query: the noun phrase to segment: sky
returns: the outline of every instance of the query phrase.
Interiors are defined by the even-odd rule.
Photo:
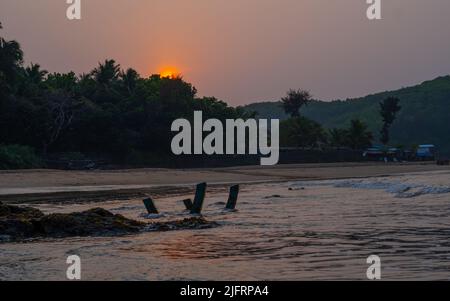
[[[173,66],[180,70],[185,80],[194,84],[202,96],[214,96],[233,105],[240,105],[253,102],[278,100],[290,89],[308,89],[316,99],[329,100],[350,98],[413,85],[450,73],[450,0],[382,0],[382,20],[370,21],[366,18],[367,3],[363,0],[82,0],[82,21],[69,21],[66,17],[66,0],[0,0],[0,20],[4,27],[2,36],[19,41],[24,49],[26,62],[33,62],[52,72],[67,72],[71,70],[80,73],[91,71],[99,62],[109,58],[115,59],[124,68],[132,67],[145,76],[160,72],[165,66]]]

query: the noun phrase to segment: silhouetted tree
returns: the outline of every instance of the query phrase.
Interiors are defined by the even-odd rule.
[[[25,74],[29,82],[35,84],[41,84],[45,77],[48,72],[45,70],[41,70],[39,64],[34,64],[32,62],[30,66],[25,68]]]
[[[329,131],[329,142],[330,146],[337,147],[341,147],[348,146],[349,142],[348,141],[349,131],[346,129],[342,129],[334,128],[330,130]]]
[[[89,73],[78,76],[73,73],[46,73],[37,63],[23,68],[23,53],[18,43],[0,38],[0,144],[26,146],[40,151],[43,155],[54,153],[83,153],[111,159],[115,163],[124,163],[131,162],[143,164],[163,159],[170,154],[171,124],[177,118],[192,118],[194,110],[202,110],[208,118],[227,119],[247,118],[251,115],[241,108],[234,108],[215,98],[198,98],[196,89],[180,77],[162,78],[157,74],[144,79],[133,69],[122,70],[114,60],[106,60]],[[21,147],[6,147],[8,151],[16,152]],[[19,161],[21,154],[10,154]],[[9,164],[3,165],[0,161],[0,166],[14,166]]]
[[[57,141],[64,132],[72,123],[76,106],[76,100],[66,93],[61,91],[49,93],[46,97],[40,107],[40,116],[41,121],[39,125],[42,145],[43,154],[46,155],[49,148],[52,145]]]
[[[53,91],[56,90],[62,90],[67,92],[74,93],[73,94],[77,92],[78,79],[74,72],[70,72],[66,74],[56,73],[48,74],[45,83],[46,84],[48,89]]]
[[[10,91],[16,80],[20,69],[23,62],[23,52],[18,42],[13,40],[9,42],[2,37],[0,37],[0,93]],[[1,22],[0,24],[0,30],[2,29]]]
[[[280,142],[282,146],[291,147],[317,148],[326,143],[326,133],[320,124],[312,120],[308,119],[304,117],[296,117],[281,122],[280,127]]]
[[[31,99],[39,97],[44,91],[42,85],[48,72],[45,70],[41,70],[40,65],[31,63],[31,65],[22,70],[22,75],[23,79],[21,81],[20,85],[19,92],[21,96],[25,96]]]
[[[130,95],[132,95],[134,93],[137,83],[140,78],[138,72],[133,69],[130,68],[125,71],[126,72],[121,72],[120,75],[121,78],[125,87]]]
[[[380,141],[385,145],[387,145],[390,139],[390,128],[395,120],[398,112],[401,110],[401,106],[399,106],[400,99],[395,97],[387,97],[384,101],[380,103],[380,114],[383,120],[383,126],[380,132],[381,136]]]
[[[106,61],[102,64],[100,63],[98,67],[92,71],[92,75],[93,75],[96,82],[101,85],[106,86],[111,84],[118,79],[118,78],[120,74],[120,65],[117,65],[115,61],[113,60],[104,60]]]
[[[300,109],[304,106],[308,104],[312,99],[311,95],[308,91],[304,90],[292,90],[292,89],[288,91],[287,96],[281,99],[282,105],[286,114],[288,114],[292,117],[300,117]]]
[[[372,144],[373,136],[371,132],[367,130],[368,126],[364,123],[357,119],[351,121],[350,129],[349,127],[348,132],[348,146],[353,149],[357,150],[358,149],[364,149],[370,147]]]

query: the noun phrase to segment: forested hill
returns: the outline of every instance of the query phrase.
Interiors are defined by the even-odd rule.
[[[315,101],[301,111],[302,115],[320,123],[327,128],[340,128],[347,127],[351,119],[358,118],[368,124],[377,139],[381,125],[381,119],[379,115],[379,103],[388,96],[400,97],[402,109],[392,127],[392,145],[412,145],[428,143],[436,144],[440,150],[446,153],[450,153],[450,76],[444,76],[428,81],[416,86],[404,88],[394,91],[384,92],[367,96],[362,98],[332,101],[332,102]],[[278,118],[283,119],[287,118],[279,102],[263,102],[251,104],[245,107],[248,110],[256,111],[259,118]]]

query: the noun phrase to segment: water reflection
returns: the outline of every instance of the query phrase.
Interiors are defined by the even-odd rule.
[[[350,181],[339,181],[295,182],[279,184],[263,184],[244,187],[238,205],[238,212],[227,212],[223,210],[226,193],[208,194],[204,214],[208,220],[219,222],[220,226],[212,229],[179,231],[162,233],[152,232],[118,238],[84,238],[65,240],[40,241],[29,244],[0,244],[0,279],[63,279],[63,257],[74,252],[82,256],[86,279],[129,280],[320,280],[348,279],[364,280],[367,267],[365,260],[369,255],[376,254],[381,257],[383,266],[383,278],[389,280],[448,280],[450,273],[450,208],[448,204],[450,194],[434,189],[420,195],[409,198],[399,198],[386,186],[387,180],[381,178],[359,181],[357,187],[352,186]],[[83,210],[95,206],[100,206],[131,218],[139,218],[144,209],[139,200],[130,200],[68,206],[42,204],[39,208],[47,212],[63,212]],[[417,187],[427,185],[434,187],[441,187],[450,180],[449,173],[398,176],[390,182]],[[158,221],[181,219],[188,216],[178,198],[158,199],[158,207],[164,214]]]

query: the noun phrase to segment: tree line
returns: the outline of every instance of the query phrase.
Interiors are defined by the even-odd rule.
[[[181,117],[192,121],[194,111],[202,111],[205,119],[216,118],[223,122],[227,119],[252,118],[256,115],[240,107],[234,108],[213,97],[198,97],[196,88],[181,77],[162,77],[158,75],[143,77],[134,69],[123,69],[113,60],[106,60],[87,73],[77,75],[73,72],[63,73],[50,73],[36,64],[24,65],[24,51],[17,41],[6,39],[0,36],[0,168],[37,167],[41,165],[40,158],[46,158],[56,153],[69,154],[73,157],[82,158],[85,154],[91,157],[104,158],[119,164],[150,164],[171,154],[170,143],[172,138],[171,123]],[[324,146],[364,149],[373,144],[373,134],[367,130],[367,125],[357,119],[352,120],[348,128],[326,130],[318,123],[301,116],[301,108],[311,103],[312,95],[306,90],[290,90],[282,100],[283,108],[292,117],[281,123],[280,132],[281,146],[316,148]],[[383,119],[382,141],[385,145],[389,142],[389,130],[400,108],[398,98],[388,98],[380,104],[380,115]]]
[[[241,108],[230,107],[224,102],[213,97],[198,97],[196,88],[179,77],[162,77],[158,75],[142,77],[133,69],[124,70],[113,60],[106,60],[88,73],[77,75],[73,72],[65,73],[50,73],[36,64],[24,66],[24,53],[18,41],[10,41],[0,37],[0,144],[4,146],[9,145],[29,146],[44,158],[53,153],[73,153],[107,157],[115,162],[127,163],[152,161],[170,152],[170,141],[172,137],[170,127],[173,120],[180,118],[192,119],[194,110],[201,110],[206,118],[216,118],[222,121],[226,119],[248,118],[254,116]],[[13,152],[23,148],[8,148]]]
[[[328,147],[349,148],[355,150],[361,150],[372,146],[374,141],[374,136],[372,132],[368,130],[368,126],[359,119],[353,119],[347,128],[334,128],[327,130],[322,127],[319,123],[301,116],[300,112],[303,107],[308,105],[314,99],[308,90],[289,90],[284,98],[280,100],[285,113],[291,117],[281,123],[281,142],[282,146],[313,148]],[[398,113],[401,109],[400,103],[400,99],[395,97],[388,97],[379,103],[379,113],[384,125],[380,130],[380,141],[383,145],[387,146],[390,140],[390,129],[395,120]]]

